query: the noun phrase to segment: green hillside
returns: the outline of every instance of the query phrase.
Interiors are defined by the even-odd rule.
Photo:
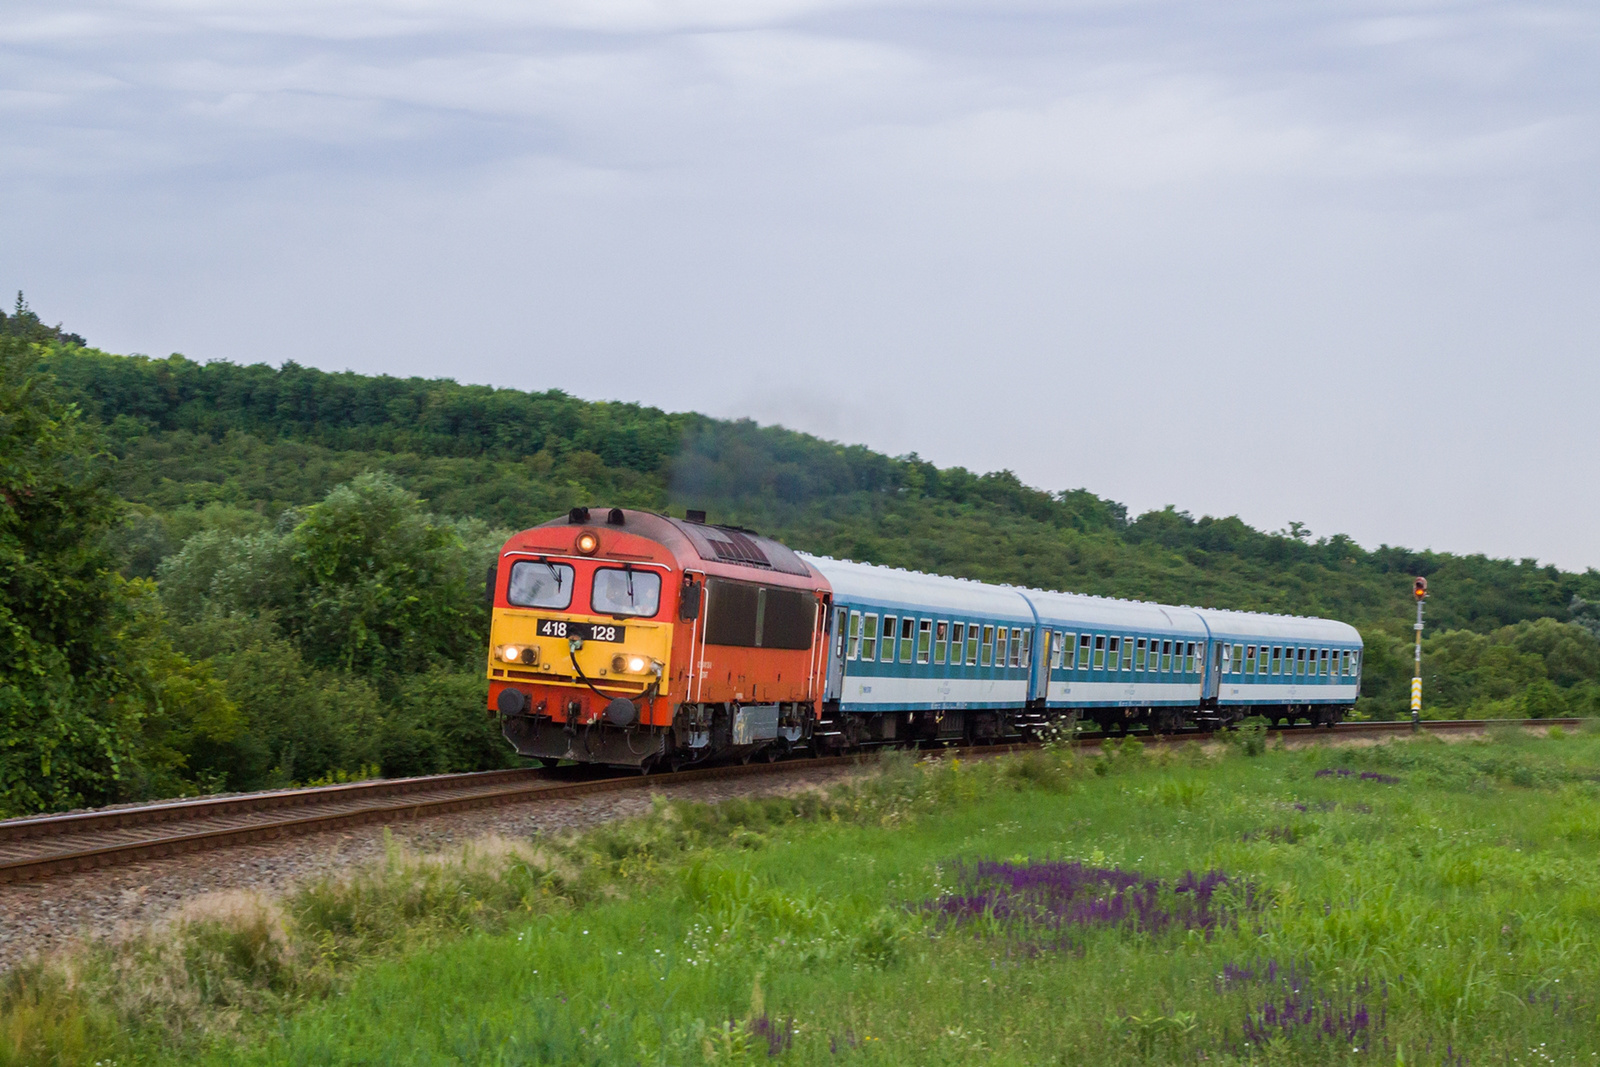
[[[754,423],[437,380],[329,373],[287,362],[279,368],[109,355],[41,322],[20,302],[0,323],[9,405],[28,419],[0,409],[6,590],[0,621],[12,626],[12,661],[36,666],[0,682],[0,706],[15,742],[0,753],[0,809],[29,810],[133,795],[314,780],[368,771],[419,773],[495,765],[508,759],[481,707],[481,568],[502,535],[584,503],[707,512],[818,553],[980,579],[1162,601],[1338,617],[1361,627],[1369,645],[1362,711],[1381,718],[1401,713],[1409,680],[1410,576],[1427,575],[1432,589],[1426,675],[1430,714],[1457,716],[1588,713],[1600,706],[1600,572],[1568,573],[1536,563],[1358,545],[1347,537],[1258,532],[1236,518],[1196,518],[1170,508],[1130,518],[1123,506],[1082,490],[1040,491],[1006,471],[978,474]],[[15,576],[53,573],[42,561],[63,556],[95,591],[92,609],[67,630]],[[89,691],[120,702],[138,728],[73,725]],[[90,645],[130,657],[114,684],[91,666]],[[45,510],[28,494],[47,482],[60,499]]]

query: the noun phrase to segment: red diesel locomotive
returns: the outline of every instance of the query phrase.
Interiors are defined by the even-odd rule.
[[[593,515],[588,508],[574,508],[566,517],[517,533],[507,541],[489,575],[492,617],[488,670],[490,707],[502,717],[506,737],[523,756],[641,767],[678,766],[710,757],[763,752],[775,757],[809,742],[820,708],[831,592],[821,573],[785,546],[738,528],[707,525],[701,512],[682,520],[623,508]]]

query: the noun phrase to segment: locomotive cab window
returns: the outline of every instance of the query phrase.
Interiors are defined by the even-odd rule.
[[[512,565],[508,582],[507,597],[510,604],[518,607],[566,609],[571,603],[575,575],[573,567],[567,564],[520,560]]]
[[[630,568],[598,568],[594,574],[591,598],[592,609],[597,614],[621,615],[646,617],[655,615],[659,609],[661,586],[660,574],[649,571],[637,571]]]

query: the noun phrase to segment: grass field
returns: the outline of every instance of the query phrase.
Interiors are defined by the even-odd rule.
[[[166,936],[14,974],[4,997],[0,1061],[444,1064],[662,1064],[744,1062],[892,1064],[1339,1063],[1475,1064],[1600,1063],[1600,734],[1582,734],[1263,752],[1127,749],[1095,758],[1066,749],[1003,760],[917,764],[902,756],[834,794],[701,807],[663,804],[653,817],[538,846],[501,844],[443,861],[392,856],[386,868],[273,905],[239,899],[197,911]]]

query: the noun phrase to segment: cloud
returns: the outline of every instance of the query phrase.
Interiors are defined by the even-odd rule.
[[[1600,509],[1571,487],[1600,479],[1600,459],[1584,434],[1597,389],[1590,353],[1600,339],[1596,84],[1600,13],[1577,2],[1180,3],[1176,0],[652,2],[134,2],[17,0],[0,29],[0,283],[27,289],[36,308],[112,348],[458,377],[761,418],[977,469],[1007,467],[1046,487],[1086,486],[1132,504],[1240,514],[1271,529],[1292,518],[1362,538],[1600,563],[1588,536]]]

